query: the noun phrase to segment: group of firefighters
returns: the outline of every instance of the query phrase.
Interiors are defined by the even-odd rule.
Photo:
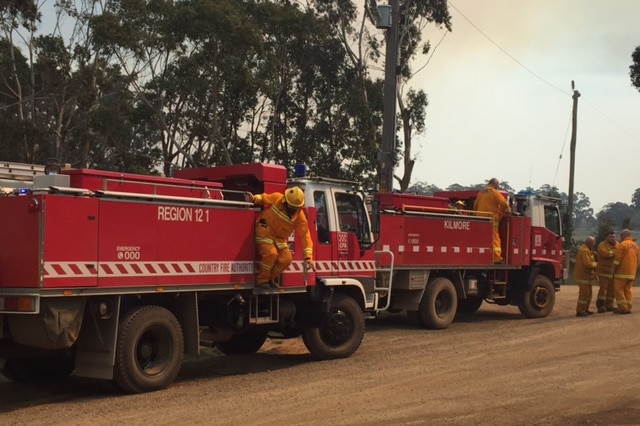
[[[633,238],[630,230],[625,229],[620,232],[620,243],[616,239],[615,232],[610,232],[605,240],[598,244],[597,250],[595,250],[596,239],[591,236],[587,237],[577,254],[573,275],[574,280],[579,287],[576,316],[584,317],[594,314],[588,309],[592,299],[592,286],[598,283],[599,289],[596,301],[597,313],[611,311],[616,314],[631,314],[633,299],[633,287],[639,260],[640,250]]]

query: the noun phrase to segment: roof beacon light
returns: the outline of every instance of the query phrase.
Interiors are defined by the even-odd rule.
[[[307,172],[305,164],[296,164],[294,167],[294,176],[298,178],[302,178],[306,176],[306,172]]]

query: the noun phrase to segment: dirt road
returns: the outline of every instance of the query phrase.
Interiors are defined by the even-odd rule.
[[[640,334],[640,309],[633,315],[598,314],[587,318],[575,318],[576,286],[565,286],[557,296],[556,308],[548,318],[525,320],[516,308],[485,305],[474,315],[458,318],[449,329],[438,331],[422,330],[411,324],[404,314],[389,315],[367,322],[367,333],[360,349],[349,359],[321,362],[312,361],[300,340],[267,342],[257,355],[228,357],[208,355],[186,361],[177,382],[167,390],[141,395],[122,395],[107,383],[71,377],[65,383],[42,387],[13,384],[0,379],[0,424],[11,425],[103,425],[120,424],[135,425],[218,424],[222,425],[349,424],[508,425],[640,425]]]

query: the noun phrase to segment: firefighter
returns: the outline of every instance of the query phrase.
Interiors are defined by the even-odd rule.
[[[631,314],[633,294],[632,288],[638,266],[639,254],[639,249],[637,244],[633,241],[630,229],[624,229],[619,236],[621,241],[616,250],[613,263],[614,267],[614,276],[613,274],[615,296],[617,303],[617,308],[612,312],[615,314]]]
[[[599,289],[596,302],[597,312],[601,313],[614,310],[615,299],[613,279],[613,264],[615,253],[619,243],[616,239],[615,233],[611,231],[605,240],[599,243],[597,250],[597,273],[599,284]]]
[[[593,250],[595,246],[595,238],[589,235],[577,253],[573,274],[574,280],[579,287],[578,299],[577,303],[576,312],[576,317],[583,317],[594,314],[588,309],[592,298],[592,286],[596,280],[596,271],[597,265]]]
[[[256,247],[262,259],[259,273],[256,280],[256,287],[267,288],[278,288],[277,278],[288,268],[292,261],[292,257],[287,240],[295,228],[303,242],[304,261],[307,267],[313,269],[312,257],[313,245],[308,227],[308,221],[302,208],[305,202],[303,190],[296,186],[285,189],[284,194],[278,192],[258,194],[254,195],[248,192],[244,195],[246,200],[265,207],[256,223],[255,231]]]
[[[504,196],[498,190],[499,184],[499,180],[495,178],[491,178],[486,187],[479,192],[474,203],[474,210],[492,213],[493,217],[493,259],[494,263],[498,263],[503,262],[501,246],[501,241],[499,233],[499,224],[502,217],[511,214],[511,209]]]

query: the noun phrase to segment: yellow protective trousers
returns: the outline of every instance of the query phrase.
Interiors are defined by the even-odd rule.
[[[501,246],[501,240],[499,232],[499,221],[494,220],[493,233],[493,262],[496,263],[503,261]]]
[[[608,276],[603,274],[599,274],[599,289],[597,297],[596,306],[598,309],[603,308],[610,310],[614,309],[616,297],[615,299],[614,281],[610,273]]]
[[[282,238],[278,238],[274,236],[269,227],[262,223],[258,222],[256,226],[256,248],[261,257],[261,262],[260,271],[256,279],[256,283],[258,286],[272,280],[276,280],[282,272],[286,270],[292,262],[292,256],[286,240]]]
[[[576,313],[583,313],[587,312],[592,299],[592,283],[578,283],[579,289],[577,305],[576,309]]]
[[[622,312],[630,312],[632,308],[633,290],[633,284],[634,280],[630,279],[614,278],[614,282],[615,296],[617,303],[618,309]]]

